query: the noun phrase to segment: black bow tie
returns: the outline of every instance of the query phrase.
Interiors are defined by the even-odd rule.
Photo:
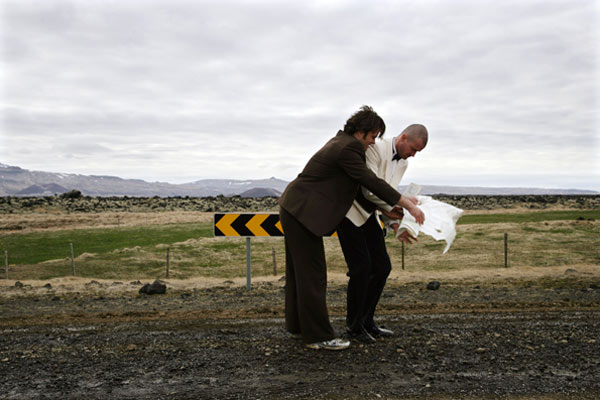
[[[399,160],[401,159],[401,156],[400,155],[396,153],[392,158],[392,161]]]

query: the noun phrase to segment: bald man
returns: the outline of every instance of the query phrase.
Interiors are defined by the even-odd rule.
[[[279,200],[281,224],[285,233],[286,263],[285,308],[286,328],[291,334],[300,335],[310,349],[340,350],[348,348],[350,343],[339,338],[330,323],[326,302],[327,274],[326,261],[322,237],[333,232],[351,206],[361,186],[366,187],[392,207],[403,207],[421,223],[425,220],[423,213],[416,205],[416,199],[403,196],[382,179],[377,177],[365,164],[365,152],[385,131],[385,122],[370,106],[364,106],[347,120],[342,130],[313,155],[297,178],[289,184]]]
[[[377,337],[391,336],[394,332],[376,325],[374,321],[374,313],[387,279],[391,270],[391,264],[385,244],[385,239],[376,210],[380,210],[384,215],[384,221],[397,233],[402,215],[392,211],[393,207],[384,202],[369,190],[363,187],[345,217],[337,228],[338,237],[348,266],[347,311],[346,323],[348,336],[352,339],[365,343],[374,343]],[[415,124],[409,126],[399,135],[391,139],[382,139],[366,150],[366,164],[378,177],[397,188],[408,166],[408,159],[424,149],[428,140],[428,131],[423,125]],[[411,243],[417,240],[407,230],[397,236],[401,242]]]

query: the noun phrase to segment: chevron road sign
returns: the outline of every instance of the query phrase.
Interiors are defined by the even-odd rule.
[[[246,262],[247,268],[246,272],[247,278],[247,289],[250,290],[251,286],[251,245],[250,241],[251,237],[281,237],[285,235],[282,228],[278,213],[214,213],[214,237],[246,237]],[[337,232],[333,232],[332,236],[337,236]]]
[[[284,236],[283,228],[279,219],[279,214],[275,213],[216,213],[214,216],[214,237],[280,237]],[[337,237],[337,232],[333,232],[330,236]]]
[[[284,236],[283,229],[279,220],[279,215],[275,213],[240,214],[240,213],[218,213],[214,215],[214,236],[225,236],[254,237],[259,236],[263,237]]]
[[[251,237],[280,237],[284,236],[282,227],[279,219],[279,215],[274,213],[250,214],[230,213],[214,213],[214,237],[246,237],[246,265],[247,289],[251,290]]]

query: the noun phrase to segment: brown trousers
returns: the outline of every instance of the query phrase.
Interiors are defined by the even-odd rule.
[[[286,264],[285,305],[286,329],[293,334],[301,333],[303,340],[307,343],[313,343],[328,340],[335,338],[335,332],[330,323],[326,302],[327,275],[324,246],[322,237],[316,236],[302,225],[297,219],[280,207],[280,219],[285,235]]]

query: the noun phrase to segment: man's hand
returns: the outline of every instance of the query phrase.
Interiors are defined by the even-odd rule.
[[[392,209],[393,210],[387,211],[382,209],[380,210],[384,215],[390,219],[394,220],[398,220],[402,219],[404,215],[403,213],[403,209],[397,206]]]
[[[397,206],[404,207],[415,219],[418,224],[423,225],[425,218],[424,214],[417,205],[419,202],[416,197],[409,197],[401,196],[400,200],[398,201]]]
[[[414,204],[411,204],[411,208],[407,208],[407,210],[415,219],[418,224],[422,225],[424,222],[425,218],[424,214],[421,209]]]
[[[399,236],[398,234],[398,239],[400,242],[404,242],[410,244],[417,242],[417,239],[410,234],[407,230],[404,230]]]
[[[420,203],[417,197],[406,197],[406,199],[415,205],[418,205]]]
[[[412,235],[406,231],[405,231],[398,235],[398,240],[405,243],[412,244],[417,241],[417,238]],[[400,224],[395,223],[390,225],[394,231],[394,234],[398,234],[398,229],[400,228]]]
[[[410,234],[410,233],[406,230],[399,235],[398,234],[398,239],[400,242],[404,242],[410,244],[417,241],[417,239],[411,235]],[[395,234],[397,234],[399,228],[399,224],[397,223],[393,223],[389,225],[394,231]]]

